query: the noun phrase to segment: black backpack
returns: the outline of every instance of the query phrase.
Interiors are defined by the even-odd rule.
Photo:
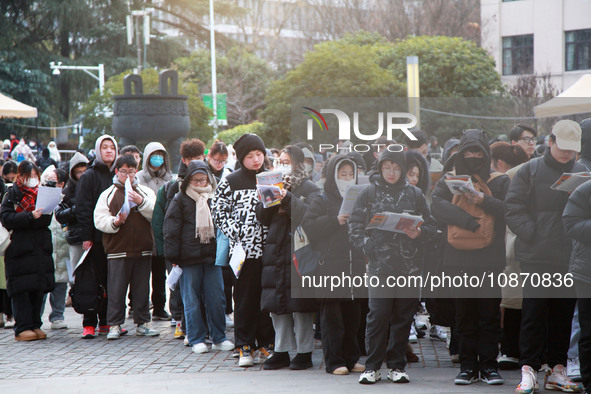
[[[75,270],[75,279],[73,284],[70,289],[69,294],[72,300],[72,305],[75,311],[80,314],[89,313],[97,313],[100,299],[106,297],[106,293],[104,287],[97,282],[92,263],[84,262]]]

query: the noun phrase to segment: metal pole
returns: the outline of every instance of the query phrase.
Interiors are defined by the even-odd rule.
[[[409,112],[415,115],[417,119],[417,123],[416,128],[420,128],[420,93],[419,70],[419,61],[418,56],[407,56],[407,92]]]
[[[104,92],[105,79],[104,70],[104,64],[99,64],[98,66],[99,86],[100,93],[103,94]]]
[[[217,137],[218,132],[217,111],[217,88],[216,65],[215,38],[214,17],[214,4],[213,0],[210,0],[210,30],[211,62],[212,84],[212,93],[213,115],[214,134],[214,138]]]
[[[139,38],[141,37],[140,33],[140,29],[139,24],[140,26],[139,16],[137,16],[136,19],[136,38],[137,46],[138,66],[138,74],[141,74],[143,66],[142,63],[142,40]]]

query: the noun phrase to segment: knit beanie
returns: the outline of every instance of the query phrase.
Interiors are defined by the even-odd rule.
[[[261,138],[254,134],[243,134],[233,145],[236,152],[237,158],[241,165],[243,165],[243,160],[248,154],[250,152],[254,150],[260,150],[265,156],[266,150],[264,144]]]

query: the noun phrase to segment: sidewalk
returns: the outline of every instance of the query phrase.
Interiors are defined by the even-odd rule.
[[[411,384],[395,385],[385,379],[386,369],[382,370],[382,382],[371,386],[363,386],[357,383],[359,375],[335,376],[325,373],[322,361],[322,352],[318,340],[313,355],[314,368],[306,371],[263,371],[261,364],[247,369],[238,367],[236,359],[231,358],[231,352],[213,352],[197,355],[173,337],[174,328],[167,322],[153,322],[154,327],[160,332],[160,336],[153,338],[137,337],[132,319],[127,319],[125,326],[130,333],[116,341],[109,341],[103,336],[90,340],[81,339],[81,317],[70,308],[66,308],[66,321],[70,328],[66,330],[51,330],[47,322],[48,306],[44,318],[44,329],[49,337],[46,341],[16,342],[12,330],[0,328],[0,385],[2,393],[132,393],[235,392],[243,393],[268,392],[310,392],[346,393],[368,392],[431,393],[513,393],[519,379],[519,371],[501,372],[506,382],[504,386],[489,386],[481,382],[468,386],[454,386],[453,379],[459,370],[451,362],[444,342],[423,339],[413,346],[420,359],[419,363],[409,364],[407,370],[411,379]],[[228,331],[229,339],[233,339],[233,333]]]

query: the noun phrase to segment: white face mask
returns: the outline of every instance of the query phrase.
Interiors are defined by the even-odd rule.
[[[308,163],[304,163],[305,172],[309,175],[311,175],[313,171],[313,167],[312,165]]]
[[[290,175],[292,171],[292,169],[291,165],[280,165],[276,167],[276,169],[281,171],[282,175]]]
[[[355,185],[355,180],[345,180],[337,179],[336,182],[337,187],[342,198],[343,196],[344,198],[347,188],[352,185]]]
[[[30,188],[34,188],[38,186],[39,184],[39,179],[37,178],[30,178],[27,182],[26,186]]]

